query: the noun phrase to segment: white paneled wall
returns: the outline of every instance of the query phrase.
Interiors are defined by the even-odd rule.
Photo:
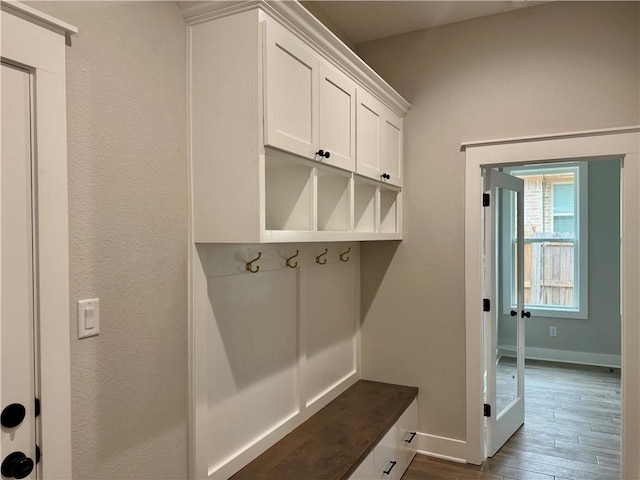
[[[304,286],[306,308],[304,337],[306,344],[305,405],[309,406],[323,395],[357,371],[356,346],[357,320],[354,316],[355,308],[355,296],[354,271],[349,263],[338,262],[321,266],[315,265],[305,268],[307,274]]]
[[[359,379],[359,243],[346,243],[266,244],[259,245],[217,244],[198,244],[194,256],[194,375],[197,476],[205,474],[212,478],[227,478],[317,411]],[[260,259],[253,263],[254,274],[246,270],[246,262],[259,255]],[[285,260],[297,252],[298,256],[289,261],[295,268],[288,267]]]
[[[298,413],[298,401],[297,340],[298,334],[296,297],[297,287],[296,271],[273,270],[250,274],[234,274],[209,278],[208,292],[214,315],[207,324],[208,364],[208,400],[209,414],[206,422],[210,425],[210,466],[219,465],[279,425]]]

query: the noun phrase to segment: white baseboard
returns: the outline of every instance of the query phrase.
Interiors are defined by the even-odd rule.
[[[566,363],[600,366],[615,368],[620,368],[621,364],[621,356],[617,355],[583,352],[531,347],[525,347],[525,359],[550,361]],[[506,356],[515,356],[515,346],[509,345],[500,345],[498,354]]]
[[[437,436],[418,432],[417,437],[417,453],[429,456],[448,460],[460,463],[466,463],[466,453],[467,445],[466,441]]]

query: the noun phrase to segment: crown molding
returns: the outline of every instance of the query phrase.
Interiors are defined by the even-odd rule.
[[[191,26],[246,11],[258,9],[279,22],[299,38],[321,54],[331,63],[369,91],[373,96],[377,98],[398,114],[404,117],[411,105],[394,89],[322,23],[297,1],[279,1],[249,0],[247,1],[229,1],[219,2],[215,1],[203,2],[184,9],[183,16],[187,24]]]

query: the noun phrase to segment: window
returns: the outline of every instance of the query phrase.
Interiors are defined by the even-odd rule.
[[[575,202],[574,196],[575,194],[574,183],[560,183],[552,185],[553,191],[553,233],[558,234],[566,233],[573,236],[576,230],[575,225]]]
[[[534,315],[573,318],[587,318],[587,170],[585,162],[565,164],[504,169],[509,173],[524,180],[525,217],[524,222],[524,246],[525,306]],[[514,285],[515,266],[512,261],[513,256],[504,251],[503,258],[505,285]],[[504,291],[505,310],[509,312],[515,305],[515,292]],[[509,243],[516,252],[515,224],[509,228]],[[510,204],[504,208],[515,208]]]

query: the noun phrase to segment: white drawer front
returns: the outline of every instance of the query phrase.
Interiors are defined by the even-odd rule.
[[[370,480],[374,479],[374,452],[372,451],[365,459],[351,476],[348,480]]]
[[[417,399],[415,399],[400,418],[398,422],[398,444],[399,452],[398,469],[401,476],[409,465],[416,453],[416,447],[417,441],[416,437],[418,418]]]
[[[399,479],[398,470],[398,456],[399,452],[397,439],[398,437],[398,426],[397,422],[383,438],[374,450],[374,458],[375,474],[374,478],[388,480]]]

